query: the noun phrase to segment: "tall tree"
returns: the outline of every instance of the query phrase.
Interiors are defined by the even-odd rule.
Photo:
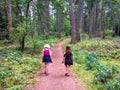
[[[88,8],[89,20],[89,37],[92,38],[93,36],[93,17],[94,7],[93,9],[94,5],[94,2],[89,2],[88,4]]]
[[[49,9],[50,1],[46,1],[45,4],[45,26],[46,34],[48,35],[47,38],[49,37],[50,24],[50,17],[49,12],[50,14]]]
[[[76,39],[78,43],[80,40],[80,31],[82,31],[83,19],[83,12],[84,0],[76,0],[76,4],[78,7],[76,13],[76,19],[75,17],[76,25]]]
[[[25,16],[25,20],[26,24],[25,22],[25,28],[26,30],[29,29],[28,26],[28,20],[29,16],[28,18],[29,13],[30,3],[32,0],[28,0],[26,4]],[[25,46],[25,38],[27,34],[27,32],[26,32],[21,36],[20,41],[21,50],[23,51]]]
[[[73,0],[69,0],[69,13],[71,26],[71,43],[76,43],[76,29],[75,20],[74,9],[73,4]]]
[[[55,25],[56,29],[56,30],[58,34],[58,38],[61,38],[61,32],[63,31],[62,28],[63,30],[63,26],[65,15],[64,14],[64,10],[65,4],[64,6],[65,1],[58,0],[60,1],[57,0],[52,2],[54,5],[56,12],[55,14],[56,18],[55,16],[56,20],[55,24],[56,23]]]
[[[101,18],[100,25],[100,31],[102,32],[102,36],[103,40],[105,37],[103,33],[104,32],[105,24],[105,0],[102,0],[101,15],[101,16],[100,20]]]
[[[11,0],[7,0],[7,14],[8,20],[8,24],[9,36],[11,34],[12,30],[12,7]]]
[[[62,15],[58,9],[56,12],[56,30],[58,33],[58,38],[61,38],[62,25],[63,21]]]
[[[98,5],[99,1],[97,0],[95,0],[94,5],[93,9],[94,8],[93,12],[94,10],[93,15],[93,30],[94,36],[98,36],[96,34],[98,31]]]
[[[113,9],[112,0],[109,1],[110,3],[111,14],[112,22],[112,29],[114,33],[115,36],[115,22],[114,13]]]
[[[39,34],[43,34],[42,33],[46,34],[47,38],[46,36],[47,39],[49,35],[50,24],[50,20],[49,9],[50,1],[48,0],[45,1],[39,0],[37,2],[37,12],[38,16],[39,28]]]

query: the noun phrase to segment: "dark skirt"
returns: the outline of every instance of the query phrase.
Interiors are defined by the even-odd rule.
[[[43,58],[43,62],[49,63],[53,63],[52,62],[50,55],[44,55]]]
[[[71,59],[65,59],[65,65],[70,65],[68,66],[73,65],[73,60]]]

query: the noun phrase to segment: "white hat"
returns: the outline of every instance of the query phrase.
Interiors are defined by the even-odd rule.
[[[45,44],[44,47],[44,48],[47,47],[45,48],[50,48],[50,45],[49,44]]]

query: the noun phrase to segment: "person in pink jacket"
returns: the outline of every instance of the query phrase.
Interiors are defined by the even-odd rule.
[[[44,47],[43,52],[42,50],[43,61],[45,65],[45,69],[44,74],[47,75],[48,75],[48,67],[49,63],[52,63],[52,59],[51,58],[52,52],[50,48],[50,45],[49,44],[45,44]]]

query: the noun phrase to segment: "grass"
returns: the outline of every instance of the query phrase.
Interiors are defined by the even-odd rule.
[[[84,64],[80,64],[74,63],[73,68],[73,69],[76,73],[78,77],[78,78],[82,79],[83,83],[84,81],[85,87],[86,85],[88,90],[92,90],[89,85],[91,85],[92,81],[90,80],[93,79],[92,73],[87,71],[83,68],[85,68],[85,65]]]
[[[86,70],[86,56],[88,52],[93,52],[97,54],[98,56],[98,60],[100,64],[104,65],[108,64],[113,65],[117,65],[120,72],[120,63],[119,59],[120,61],[120,56],[118,55],[120,55],[119,51],[120,47],[119,48],[120,38],[114,38],[111,40],[107,40],[109,39],[104,40],[96,39],[88,40],[86,39],[74,45],[70,45],[72,46],[72,49],[74,57],[74,62],[73,69],[76,73],[78,78],[82,79],[82,80],[85,84],[88,90],[107,90],[106,84],[100,83],[99,81],[99,84],[95,84],[94,79],[94,73],[97,71],[93,70]],[[115,74],[114,74],[112,79],[110,79],[110,81],[114,81],[119,74],[119,73]]]
[[[0,52],[0,89],[13,90],[21,90],[25,85],[34,83],[36,81],[34,77],[34,75],[42,66],[41,57],[40,55],[44,44],[48,43],[51,44],[60,41],[60,40],[54,37],[51,37],[47,40],[43,38],[45,38],[44,36],[42,37],[36,36],[32,39],[29,35],[26,39],[25,44],[25,50],[24,52],[20,52],[18,49],[18,46],[16,46],[12,44],[8,43],[10,44],[3,43],[7,41],[5,41],[1,42]],[[89,40],[86,38],[80,42],[74,45],[66,43],[64,47],[64,50],[66,45],[70,45],[72,48],[74,58],[74,62],[73,69],[76,73],[79,79],[80,78],[84,82],[88,89],[89,90],[106,90],[106,85],[102,83],[96,84],[94,82],[94,73],[97,71],[93,70],[86,70],[86,57],[88,53],[89,52],[93,52],[97,54],[98,56],[98,61],[102,64],[104,65],[108,63],[113,64],[120,66],[119,59],[120,61],[120,38],[115,38],[108,40],[107,39],[105,40],[95,39]],[[113,82],[118,75],[116,73],[111,80]]]
[[[44,39],[44,36],[35,36],[33,39],[29,36],[28,35],[25,41],[25,48],[24,52],[19,51],[19,42],[18,45],[15,45],[11,43],[6,43],[6,41],[2,41],[0,44],[0,90],[22,90],[22,88],[26,85],[34,83],[36,80],[34,76],[34,75],[37,71],[41,69],[42,65],[41,52],[43,48],[46,43],[50,44],[58,42],[64,38],[60,39],[59,39],[55,37],[50,36],[48,40]],[[34,47],[35,45],[35,49]]]

